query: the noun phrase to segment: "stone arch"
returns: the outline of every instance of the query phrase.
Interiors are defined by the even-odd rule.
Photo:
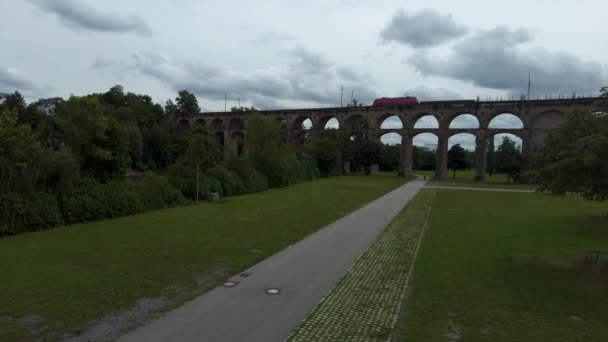
[[[413,150],[411,164],[413,170],[432,171],[437,170],[437,159],[438,153],[437,153],[439,141],[439,136],[431,132],[419,132],[414,134],[412,138]]]
[[[502,113],[494,115],[489,122],[488,128],[495,129],[524,129],[524,124],[520,117],[514,114],[508,113],[504,112],[506,113]]]
[[[452,146],[456,144],[460,144],[465,150],[471,151],[475,151],[476,143],[476,137],[474,134],[466,132],[460,132],[449,136],[448,141],[448,149],[452,147]]]
[[[467,129],[471,128],[475,129],[480,128],[480,122],[478,118],[474,115],[469,113],[458,113],[451,116],[449,122],[449,129],[460,129],[464,128]]]
[[[479,152],[477,149],[477,137],[475,134],[467,132],[461,132],[449,136],[448,141],[448,151],[446,157],[445,155],[446,160],[447,168],[450,168],[449,159],[449,151],[454,145],[459,144],[465,151],[466,169],[476,169],[478,161],[477,160],[477,153]],[[452,178],[456,176],[457,171],[453,171],[448,173],[450,173]]]
[[[518,110],[512,109],[501,109],[503,110],[498,110],[491,113],[490,114],[487,118],[488,127],[493,122],[496,117],[501,116],[506,117],[503,115],[509,115],[507,116],[513,119],[510,120],[515,120],[513,117],[517,118],[522,124],[522,128],[527,128],[527,126],[524,122],[524,117]],[[496,127],[499,128],[507,128],[505,127]],[[492,128],[494,127],[489,127]]]
[[[189,129],[190,127],[190,123],[186,118],[182,118],[178,120],[177,124],[177,128],[180,129]]]
[[[370,125],[369,126],[369,121],[363,116],[359,114],[357,114],[350,116],[346,121],[346,125],[345,125],[348,130],[357,131],[363,131],[369,129]]]
[[[494,132],[488,132],[487,137],[487,139],[493,139],[494,141],[494,145],[496,149],[502,144],[503,137],[505,137],[506,136],[515,141],[515,142],[519,147],[520,151],[522,151],[523,145],[523,140],[521,135],[510,132],[504,132],[496,131]]]
[[[380,135],[379,139],[383,144],[388,145],[394,145],[401,144],[402,136],[402,135],[396,132],[387,132]]]
[[[232,142],[235,155],[240,156],[243,154],[244,148],[245,137],[243,132],[235,132],[231,133],[231,140]]]
[[[317,122],[316,126],[321,129],[339,129],[341,125],[339,120],[337,116],[331,115],[328,115],[321,117]]]
[[[378,118],[377,125],[380,129],[403,129],[404,125],[402,120],[398,115],[394,114],[384,114]]]
[[[223,148],[225,145],[225,136],[223,131],[218,131],[212,134],[218,144]]]
[[[306,115],[301,115],[296,118],[292,121],[291,128],[294,130],[309,130],[313,128],[313,122],[310,116]]]
[[[192,128],[194,128],[206,130],[207,128],[207,121],[201,118],[199,118],[193,121],[195,122],[192,124]]]
[[[416,132],[412,137],[412,142],[414,146],[423,147],[436,151],[438,146],[439,136],[432,132]]]
[[[238,117],[234,117],[236,118],[232,118],[229,122],[228,127],[229,130],[243,130],[245,129],[245,125],[243,119]]]
[[[211,121],[210,130],[213,131],[222,131],[225,129],[224,122],[221,118],[215,118]]]
[[[431,113],[419,113],[412,118],[413,128],[436,129],[440,127],[441,117],[435,114]]]

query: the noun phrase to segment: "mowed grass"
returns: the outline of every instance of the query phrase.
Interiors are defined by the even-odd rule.
[[[608,274],[596,274],[582,267],[583,252],[594,250],[608,251],[608,207],[606,203],[588,202],[574,196],[558,197],[535,193],[511,193],[452,190],[437,190],[430,219],[416,264],[405,307],[404,315],[398,332],[400,340],[421,341],[608,341]]]
[[[138,299],[164,297],[173,307],[216,285],[226,277],[234,274],[310,234],[316,230],[404,183],[404,178],[381,176],[345,176],[315,181],[244,196],[227,198],[226,203],[214,204],[207,203],[146,213],[139,215],[0,239],[0,340],[59,339],[68,334],[79,333],[89,323],[109,314],[134,307]]]
[[[444,179],[433,179],[435,171],[425,171],[420,170],[412,172],[417,175],[427,176],[430,180],[429,185],[439,186],[462,187],[470,187],[493,188],[503,189],[504,188],[511,189],[532,190],[536,190],[538,186],[531,184],[525,184],[508,182],[508,176],[505,174],[494,174],[490,177],[487,173],[483,182],[477,182],[474,180],[475,176],[474,170],[457,170],[455,179],[453,176],[453,171],[449,169]]]

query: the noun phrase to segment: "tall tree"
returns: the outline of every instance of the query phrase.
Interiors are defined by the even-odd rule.
[[[371,174],[371,166],[375,164],[379,164],[381,152],[383,147],[382,143],[378,141],[372,141],[365,138],[363,139],[355,141],[355,147],[354,162],[363,166],[365,174],[367,175]]]
[[[73,97],[61,104],[56,111],[56,118],[58,126],[62,133],[64,141],[71,149],[78,161],[83,172],[103,181],[124,175],[129,164],[129,155],[127,137],[123,128],[115,119],[106,115],[106,109],[95,95],[85,97]]]
[[[608,113],[608,106],[604,106],[605,110],[594,113],[587,111],[575,111],[568,114],[560,127],[550,132],[543,146],[538,150],[535,167],[534,178],[541,185],[541,189],[556,194],[563,194],[567,192],[577,193],[588,199],[603,200],[608,199]],[[603,96],[608,97],[608,93],[604,87]]]
[[[447,164],[448,168],[453,169],[453,178],[455,178],[456,170],[463,169],[467,168],[467,157],[466,152],[459,144],[455,144],[449,149],[448,154],[448,159]]]
[[[175,100],[177,108],[176,108],[178,113],[195,113],[200,112],[200,107],[199,107],[197,99],[195,95],[186,90],[180,90]]]
[[[313,137],[306,141],[308,151],[315,159],[322,176],[334,176],[342,173],[342,160],[341,156],[342,146],[342,141],[336,129],[329,129],[324,131],[323,131],[321,135],[317,137]]]
[[[187,162],[195,171],[195,200],[199,201],[200,185],[200,176],[215,163],[221,160],[222,155],[217,144],[210,140],[208,136],[202,132],[195,132],[190,136],[187,154],[188,159]]]
[[[287,170],[289,166],[289,159],[292,152],[290,148],[284,141],[283,133],[280,127],[281,124],[276,120],[256,114],[252,114],[247,117],[248,129],[245,139],[245,149],[247,156],[255,168],[267,177],[271,187],[278,187],[288,185],[289,179],[288,180]]]
[[[17,110],[0,109],[0,192],[21,191],[31,191],[35,181],[35,163],[41,151],[40,145],[30,126],[17,123]]]
[[[523,160],[522,154],[520,149],[516,142],[507,136],[503,137],[502,144],[498,148],[496,154],[496,171],[509,175],[507,179],[509,183],[511,179],[516,182],[519,178],[521,172],[521,168]]]
[[[21,111],[25,110],[26,106],[25,100],[19,91],[15,91],[15,92],[6,96],[3,103],[2,102],[2,107],[3,107],[10,110],[16,110],[17,114],[21,114]]]

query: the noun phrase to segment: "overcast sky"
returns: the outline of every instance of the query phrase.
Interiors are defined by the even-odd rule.
[[[518,96],[526,91],[529,71],[532,79],[532,95],[559,94],[596,94],[602,85],[607,85],[608,28],[603,25],[608,8],[608,0],[469,1],[429,0],[423,2],[348,0],[301,1],[289,0],[249,1],[156,0],[106,1],[77,0],[5,0],[0,3],[0,25],[0,92],[22,91],[30,101],[42,97],[78,95],[105,91],[115,84],[121,84],[129,91],[151,95],[157,103],[173,97],[179,89],[188,89],[196,94],[203,110],[223,110],[225,93],[233,106],[239,97],[242,104],[266,108],[339,105],[341,85],[347,101],[353,96],[367,105],[377,96],[417,95],[421,100]]]

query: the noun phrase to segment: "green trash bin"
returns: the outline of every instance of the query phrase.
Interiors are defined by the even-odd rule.
[[[219,202],[220,197],[219,193],[215,192],[213,192],[209,194],[209,198],[210,202],[216,203]]]

